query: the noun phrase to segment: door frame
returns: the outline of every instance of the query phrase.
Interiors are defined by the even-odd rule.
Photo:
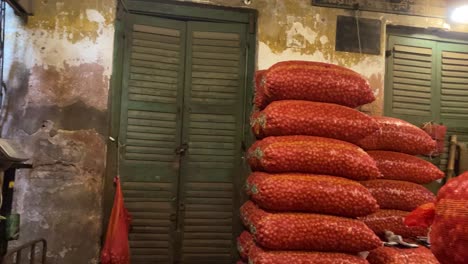
[[[108,129],[106,167],[103,185],[102,207],[103,211],[101,244],[103,245],[112,208],[115,189],[114,184],[114,178],[118,173],[118,141],[120,127],[122,82],[125,39],[125,30],[126,14],[139,14],[173,19],[212,22],[239,23],[248,25],[247,38],[246,78],[244,103],[244,116],[242,140],[244,146],[248,146],[255,140],[249,125],[249,117],[253,109],[254,75],[256,67],[256,52],[257,44],[256,40],[258,11],[254,9],[234,8],[182,2],[152,0],[154,1],[144,1],[118,2],[117,7],[115,25],[113,60],[113,67],[110,82],[110,89],[108,99]],[[248,175],[249,171],[248,165],[244,162],[241,170],[241,177],[237,177],[236,186],[240,187]],[[246,199],[241,187],[235,193],[236,198],[239,202]],[[240,219],[239,211],[233,214],[234,218]],[[240,233],[240,228],[235,228],[234,232]],[[243,148],[244,156],[247,149]]]

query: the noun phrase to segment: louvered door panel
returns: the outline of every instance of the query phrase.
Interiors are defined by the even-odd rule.
[[[238,222],[236,215],[239,206],[236,197],[238,174],[241,162],[240,156],[243,118],[245,81],[245,26],[240,24],[197,23],[189,22],[188,30],[187,54],[190,54],[186,66],[186,80],[184,122],[185,127],[183,141],[188,143],[188,153],[183,157],[182,168],[181,195],[184,202],[183,224],[183,235],[181,253],[181,263],[232,263],[235,250],[234,229]]]
[[[390,47],[393,51],[392,56],[389,60],[387,67],[386,98],[386,115],[394,116],[411,121],[414,123],[430,121],[435,117],[433,101],[431,99],[434,86],[433,79],[435,69],[434,50],[434,44],[431,42],[418,41],[406,38],[391,36],[389,42]]]
[[[465,45],[465,52],[445,51],[451,47],[459,47],[463,45],[449,44],[442,45],[441,58],[442,73],[441,82],[441,117],[444,119],[468,120],[468,46]]]
[[[441,111],[440,109],[441,122],[445,124],[448,128],[446,143],[447,150],[441,158],[441,169],[445,170],[447,165],[449,139],[451,135],[457,135],[458,142],[468,142],[468,45],[464,44],[438,43],[439,59],[440,91]]]
[[[179,173],[178,166],[179,160],[174,151],[180,144],[181,114],[178,110],[183,98],[183,84],[185,53],[185,23],[181,22],[150,17],[131,15],[126,32],[127,40],[123,82],[121,127],[120,136],[121,150],[120,169],[125,203],[133,219],[129,237],[132,257],[132,263],[173,263],[173,257],[177,214],[176,203]]]

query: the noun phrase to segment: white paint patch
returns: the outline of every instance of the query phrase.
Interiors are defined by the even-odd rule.
[[[309,27],[304,26],[301,22],[293,22],[291,27],[290,29],[286,31],[287,39],[287,47],[294,48],[304,48],[306,45],[306,41],[311,44],[315,43],[318,34]],[[289,21],[289,16],[288,19]]]
[[[324,56],[322,52],[318,51],[311,55],[307,54],[304,54],[293,49],[287,49],[279,54],[275,53],[269,48],[267,44],[263,42],[259,42],[258,57],[258,69],[267,69],[277,62],[289,60],[300,60],[311,61],[328,62]]]
[[[59,256],[63,259],[66,255],[66,254],[73,249],[65,247],[59,252]]]
[[[327,36],[323,35],[324,36],[320,37],[320,41],[322,45],[324,45],[328,43],[329,41]]]
[[[105,67],[105,74],[108,78],[111,75],[114,43],[114,25],[105,25],[105,18],[96,10],[90,9],[86,10],[87,19],[98,24],[98,35],[95,40],[87,38],[75,43],[64,37],[68,35],[71,38],[73,34],[59,31],[51,32],[38,29],[29,29],[24,27],[19,19],[14,15],[13,11],[9,8],[7,14],[7,25],[5,37],[6,41],[5,50],[5,75],[9,72],[12,62],[16,61],[20,61],[25,64],[28,69],[34,66],[51,67],[55,67],[59,70],[63,69],[65,65],[73,66],[77,66],[84,63],[98,63]]]
[[[7,8],[5,43],[5,60],[4,73],[7,77],[10,73],[12,64],[15,62],[23,63],[25,68],[30,69],[36,66],[46,69],[54,68],[58,71],[63,70],[66,66],[71,67],[87,63],[92,64],[98,64],[104,67],[104,78],[110,78],[112,70],[114,39],[114,24],[106,25],[104,16],[97,10],[88,8],[82,18],[98,24],[97,35],[96,39],[85,38],[77,42],[72,42],[73,33],[58,30],[53,31],[49,31],[38,29],[32,29],[25,27],[12,10]],[[28,89],[27,102],[33,104],[37,102],[44,103],[51,105],[58,102],[43,97],[48,95],[34,89]],[[86,104],[104,110],[107,106],[107,102],[98,102],[90,101],[86,94],[99,89],[99,94],[103,94],[103,90],[107,91],[110,87],[89,87],[89,90],[79,95]],[[35,87],[37,81],[44,81],[31,78],[29,86]],[[66,11],[62,10],[64,17]],[[50,88],[53,94],[53,87]]]
[[[385,72],[385,58],[382,56],[366,56],[364,59],[360,60],[360,62],[350,67],[353,70],[359,73],[364,76],[369,77],[373,75],[377,75],[379,74],[383,75]]]
[[[86,11],[87,19],[90,21],[96,22],[102,24],[105,22],[105,18],[103,17],[101,13],[100,14],[97,10],[91,9],[87,9]]]

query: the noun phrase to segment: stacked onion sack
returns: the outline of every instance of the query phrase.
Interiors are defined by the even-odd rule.
[[[357,142],[376,162],[377,166],[384,178],[361,182],[372,194],[379,204],[380,210],[368,216],[359,218],[381,238],[385,238],[385,232],[389,231],[397,235],[401,235],[405,240],[411,240],[421,236],[428,236],[428,227],[409,227],[404,224],[404,219],[411,211],[424,204],[434,202],[436,196],[420,184],[426,184],[444,177],[444,173],[431,163],[415,155],[429,156],[437,150],[436,142],[425,131],[403,120],[386,117],[374,117],[381,127],[379,131]],[[404,263],[413,264],[425,263],[430,264],[438,262],[430,251],[422,249],[418,250],[388,249],[380,248],[371,253],[368,260],[371,264],[390,263]]]
[[[390,231],[405,238],[411,239],[420,236],[427,236],[428,228],[410,228],[404,225],[404,218],[413,210],[426,203],[434,202],[435,195],[420,184],[426,184],[444,177],[444,173],[431,163],[414,155],[431,155],[436,149],[436,142],[423,130],[405,121],[387,117],[375,117],[374,119],[380,124],[381,130],[365,138],[358,143],[375,161],[384,178],[360,182],[368,188],[379,204],[380,210],[374,214],[361,218],[377,235],[384,237],[384,231]]]
[[[376,200],[368,189],[358,182],[378,179],[381,175],[374,160],[363,150],[354,144],[380,130],[378,121],[352,108],[374,101],[374,97],[367,81],[355,72],[339,66],[314,62],[290,61],[279,63],[266,70],[257,73],[255,102],[259,111],[252,115],[251,124],[257,140],[248,151],[248,160],[253,172],[247,180],[246,189],[251,199],[241,207],[241,218],[247,230],[238,237],[239,252],[244,261],[251,264],[320,263],[350,264],[369,263],[358,255],[359,252],[370,251],[381,246],[383,242],[357,217],[364,217],[377,212],[379,208]]]

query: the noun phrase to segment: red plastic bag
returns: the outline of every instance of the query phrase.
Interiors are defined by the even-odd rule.
[[[290,211],[305,212],[334,215],[353,218],[354,217],[367,215],[377,211],[379,207],[376,201],[370,192],[363,186],[357,182],[343,178],[331,176],[306,174],[289,173],[283,174],[270,174],[259,172],[251,174],[247,181],[250,188],[251,199],[264,209],[275,211]]]
[[[318,62],[302,61],[284,61],[276,64],[269,68],[264,74],[260,85],[265,97],[261,104],[257,104],[258,109],[263,109],[269,102],[284,100],[301,100],[334,103],[354,108],[374,101],[375,97],[367,80],[357,73],[347,68],[336,65]]]
[[[250,264],[368,264],[368,262],[364,259],[356,256],[340,253],[313,252],[293,251],[265,251],[256,247],[252,249],[250,260]]]
[[[241,209],[242,219],[247,218],[247,223],[249,223],[249,228],[258,245],[271,250],[294,250],[317,251],[336,252],[355,253],[374,249],[382,245],[380,239],[361,221],[352,219],[330,216],[314,214],[292,213],[269,213],[255,207],[253,203],[249,201]],[[247,210],[244,210],[248,207],[254,207]]]
[[[128,236],[131,218],[127,210],[124,205],[123,197],[119,178],[115,177],[116,189],[114,202],[106,235],[105,243],[101,255],[101,264],[130,264],[130,254]]]
[[[372,194],[377,201],[381,209],[390,209],[406,211],[411,211],[423,204],[433,202],[435,199],[435,195],[423,186],[413,183],[401,181],[387,180],[372,180],[361,182]]]
[[[305,135],[332,138],[354,143],[371,134],[379,130],[379,125],[373,118],[354,109],[339,105],[334,104],[295,100],[286,100],[273,102],[267,106],[264,110],[252,117],[251,124],[254,134],[259,138],[271,136]]]
[[[380,210],[373,214],[363,217],[358,219],[362,221],[380,237],[385,238],[384,231],[391,231],[397,235],[400,235],[404,238],[415,238],[419,236],[427,236],[429,231],[427,227],[409,227],[405,225],[404,220],[409,213],[404,211],[394,210]]]
[[[251,167],[254,171],[263,171],[271,173],[298,172],[330,175],[339,176],[355,180],[364,180],[375,179],[382,176],[377,168],[374,160],[364,151],[355,145],[350,143],[334,139],[309,136],[284,136],[282,137],[269,137],[255,143],[251,147],[248,152],[248,160]]]
[[[254,238],[249,232],[245,231],[241,233],[241,234],[237,239],[237,248],[240,255],[242,259],[247,261],[251,250],[255,245]]]
[[[424,226],[433,218],[430,235],[431,249],[434,254],[442,264],[468,264],[468,172],[457,177],[452,179],[444,186],[440,190],[437,196],[435,206],[425,205],[421,208],[419,208],[407,217],[405,223],[409,225],[415,225],[419,223]]]
[[[423,130],[403,120],[395,118],[385,117],[374,117],[376,121],[381,125],[381,130],[361,140],[358,144],[361,147],[366,150],[383,150],[400,152],[412,155],[430,155],[436,152],[436,142]]]
[[[444,173],[437,167],[433,164],[417,157],[402,153],[386,151],[368,151],[368,153],[376,162],[378,168],[385,179],[407,181],[422,184],[426,184],[444,177]]]
[[[391,247],[382,247],[375,250],[371,251],[367,258],[368,262],[371,264],[440,264],[430,250],[424,247],[421,247],[413,249],[403,249]]]

